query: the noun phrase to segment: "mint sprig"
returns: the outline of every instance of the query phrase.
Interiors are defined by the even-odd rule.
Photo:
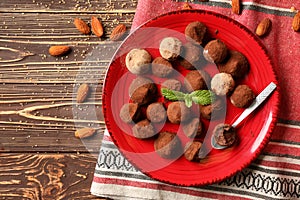
[[[188,93],[186,94],[182,92],[171,90],[166,88],[162,88],[161,91],[161,92],[164,97],[165,98],[171,101],[184,101],[187,107],[191,107],[193,102],[197,104],[203,105],[207,105],[212,103],[215,99],[215,95],[209,90],[196,90],[189,94]]]

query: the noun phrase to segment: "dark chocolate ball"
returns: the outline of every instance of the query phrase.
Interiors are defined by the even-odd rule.
[[[247,58],[241,53],[237,51],[230,51],[228,60],[226,62],[218,64],[219,71],[231,74],[233,78],[237,79],[242,77],[246,75],[249,70],[249,64]]]
[[[200,159],[200,157],[198,155],[201,148],[202,147],[202,143],[197,141],[191,141],[193,142],[188,142],[185,147],[184,150],[184,155],[187,160],[192,161],[199,161]]]
[[[199,108],[201,117],[202,117],[209,120],[212,119],[217,119],[219,115],[220,116],[221,116],[221,112],[224,111],[225,107],[226,107],[225,103],[222,99],[218,98],[211,104],[207,105],[199,105]]]
[[[194,45],[191,43],[186,43],[183,47],[183,49],[181,57],[180,63],[184,68],[189,69],[196,69],[196,68],[198,65],[199,61],[201,57],[201,51],[199,47]]]
[[[155,76],[162,77],[167,77],[171,75],[174,70],[172,64],[167,60],[161,57],[158,57],[154,59],[152,63],[152,72]]]
[[[217,39],[209,42],[204,48],[203,55],[207,61],[211,62],[212,63],[220,63],[224,61],[228,54],[228,50],[226,45],[221,41],[218,39]]]
[[[166,88],[171,90],[180,91],[182,86],[181,82],[179,80],[173,79],[169,79],[165,81],[161,84],[161,88]]]
[[[178,157],[182,154],[182,148],[180,140],[176,134],[177,133],[165,132],[161,132],[158,137],[154,142],[154,148],[157,153],[162,157],[165,158],[170,159]]]
[[[137,103],[126,103],[128,104],[124,104],[120,110],[120,118],[126,123],[130,123],[138,121],[141,115],[141,111]]]
[[[200,90],[207,89],[207,88],[210,83],[210,76],[205,71],[201,70],[193,70],[189,72],[188,72],[185,77],[184,83],[185,87],[188,92],[192,92],[196,90]]]
[[[230,98],[232,104],[237,107],[241,108],[245,108],[251,105],[251,104],[255,98],[255,94],[254,93],[250,87],[246,85],[238,85],[233,92]]]
[[[202,124],[200,120],[198,119],[200,118],[194,118],[190,120],[189,119],[188,123],[184,124],[182,128],[183,128],[183,131],[186,136],[190,138],[194,138],[198,136],[202,133]]]
[[[179,123],[187,121],[190,117],[191,113],[191,110],[186,106],[184,102],[177,101],[169,104],[167,110],[167,116],[170,122],[175,124],[179,124]]]
[[[167,117],[166,110],[163,105],[162,103],[156,102],[158,103],[153,103],[148,106],[146,110],[146,114],[148,119],[149,120],[154,123],[156,123],[165,122]]]
[[[200,45],[203,43],[203,40],[205,36],[207,30],[206,26],[202,23],[198,21],[194,21],[196,22],[192,22],[186,26],[185,33],[187,41],[189,41],[195,44]]]
[[[134,125],[132,129],[133,133],[133,135],[137,138],[142,139],[146,139],[151,137],[157,134],[154,127],[153,126],[146,118],[145,120],[143,120]]]
[[[129,93],[130,99],[135,103],[139,103],[137,104],[142,105],[150,103],[156,100],[157,93],[156,95],[157,90],[156,86],[151,80],[140,76],[135,79],[134,79],[129,87]]]

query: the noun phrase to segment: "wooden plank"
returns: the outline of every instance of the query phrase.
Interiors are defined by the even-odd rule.
[[[49,83],[64,83],[71,84],[88,80],[95,83],[102,82],[109,62],[120,43],[112,43],[104,45],[92,45],[88,47],[78,46],[71,46],[73,51],[67,56],[60,58],[50,56],[48,52],[48,45],[40,45],[26,46],[26,50],[36,55],[27,57],[23,60],[18,62],[8,62],[19,56],[18,53],[13,52],[10,50],[0,50],[4,54],[0,56],[3,61],[9,61],[0,63],[0,77],[1,83],[27,83],[31,84],[44,83],[48,84]],[[11,49],[19,51],[18,47],[8,47]],[[24,53],[24,50],[20,51]]]
[[[93,177],[94,170],[96,162],[96,155],[88,154],[10,154],[0,154],[0,199],[31,199],[29,200],[37,199],[50,200],[57,199],[55,200],[66,199],[105,199],[103,198],[98,198],[90,194],[90,187]]]
[[[92,180],[98,152],[105,127],[103,122],[101,94],[105,72],[112,56],[120,42],[112,42],[108,40],[113,27],[122,22],[129,28],[132,22],[136,8],[137,0],[29,0],[25,1],[11,0],[9,1],[0,1],[0,141],[0,199],[103,199],[91,195],[89,191]],[[104,37],[98,38],[94,35],[82,35],[73,24],[74,18],[78,17],[89,23],[92,16],[96,16],[103,21],[105,33]],[[86,102],[80,105],[75,102],[76,91],[81,82],[88,82],[91,87],[91,92]],[[72,51],[69,55],[59,58],[53,57],[48,54],[48,48],[52,45],[71,45]],[[75,130],[87,126],[96,128],[97,132],[93,137],[81,140],[74,137]],[[26,53],[31,55],[19,60],[19,53]]]
[[[88,45],[92,44],[97,45],[102,44],[110,34],[112,30],[117,24],[121,23],[125,24],[129,29],[130,27],[135,13],[118,13],[90,14],[56,13],[35,13],[28,13],[24,14],[16,13],[0,13],[0,29],[2,30],[0,34],[0,42],[6,42],[10,44],[23,44],[19,47],[21,48],[28,45],[35,44],[53,45],[58,44],[74,45],[83,44]],[[105,34],[103,38],[97,38],[94,34],[86,35],[81,34],[76,28],[73,23],[75,18],[82,18],[86,23],[90,23],[91,19],[91,16],[96,16],[102,21]]]
[[[23,14],[17,13],[1,13],[0,18],[2,22],[1,27],[6,33],[0,33],[0,46],[9,49],[1,51],[2,60],[12,60],[18,57],[18,52],[30,52],[34,54],[18,62],[0,62],[0,100],[0,135],[2,151],[7,152],[78,152],[90,151],[95,153],[99,148],[104,128],[101,104],[101,91],[106,69],[111,58],[120,42],[110,42],[107,38],[99,39],[93,35],[85,36],[79,33],[71,22],[79,14],[39,13],[28,12]],[[109,32],[113,24],[126,23],[130,26],[133,14],[105,14],[107,20],[103,22]],[[91,93],[86,103],[79,105],[74,102],[77,88],[82,81],[91,84]],[[59,58],[50,56],[47,51],[51,44],[64,44],[71,45],[72,51],[69,55]],[[93,137],[82,141],[74,138],[74,131],[78,128],[87,126],[98,128],[97,134]],[[79,15],[88,20],[92,14]]]
[[[19,152],[46,151],[52,152],[61,151],[70,151],[74,152],[81,151],[96,151],[99,149],[101,138],[97,136],[85,140],[84,144],[79,140],[74,137],[74,131],[78,128],[86,126],[98,128],[101,136],[103,132],[104,126],[101,104],[101,95],[102,85],[106,68],[101,61],[83,61],[77,66],[75,61],[64,61],[59,64],[55,61],[43,62],[34,61],[14,64],[2,65],[0,74],[3,87],[0,87],[0,135],[2,146],[6,152],[15,151]],[[91,90],[90,94],[86,102],[82,104],[75,103],[77,87],[83,82],[89,83]],[[97,53],[93,53],[97,58],[101,58]],[[15,144],[11,145],[12,141]],[[16,78],[17,73],[19,77]]]
[[[112,12],[118,13],[122,12],[128,12],[128,10],[134,12],[137,4],[137,0],[33,0],[25,1],[12,0],[8,1],[0,1],[0,12],[25,12],[23,13],[30,12],[55,12],[59,13],[74,12],[80,13],[87,12],[98,13],[103,12],[107,13]]]
[[[11,124],[7,125],[3,124],[5,125],[1,125],[1,133],[0,152],[61,152],[70,152],[74,153],[81,152],[98,152],[99,148],[100,148],[104,130],[104,127],[99,127],[95,135],[89,138],[83,139],[78,139],[74,137],[75,127],[71,126],[64,128],[60,126],[53,127],[51,126],[46,126],[42,127],[37,125],[28,126],[15,125]]]

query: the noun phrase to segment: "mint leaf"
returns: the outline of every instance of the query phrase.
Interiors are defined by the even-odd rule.
[[[184,100],[185,98],[185,94],[181,92],[172,90],[165,88],[161,88],[161,92],[163,96],[167,99],[171,101],[175,101]]]
[[[211,104],[215,99],[215,96],[211,91],[207,90],[197,90],[195,91],[190,94],[192,97],[192,101],[198,104],[205,105]]]

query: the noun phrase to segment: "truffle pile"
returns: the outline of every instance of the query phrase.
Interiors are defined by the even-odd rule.
[[[131,83],[129,89],[130,102],[122,106],[120,110],[120,119],[125,123],[132,124],[132,135],[137,138],[144,140],[150,138],[154,139],[154,148],[158,155],[167,159],[175,159],[184,154],[185,158],[190,161],[200,161],[198,154],[203,145],[200,138],[205,129],[201,120],[213,120],[215,116],[211,115],[214,112],[224,111],[225,103],[220,97],[228,97],[233,105],[240,108],[245,108],[249,106],[255,98],[255,94],[249,86],[245,85],[239,85],[238,82],[249,72],[249,64],[247,59],[242,53],[235,50],[228,49],[227,45],[219,39],[209,39],[206,26],[198,20],[187,25],[184,32],[187,41],[182,41],[175,37],[165,37],[160,41],[158,49],[160,56],[154,58],[146,49],[140,49],[136,48],[129,51],[126,56],[125,63],[128,71],[137,76]],[[196,90],[210,90],[217,96],[216,100],[209,105],[199,105],[199,113],[195,114],[193,110],[187,107],[184,101],[170,101],[166,99],[161,100],[162,96],[159,90],[161,88],[166,88],[175,91],[179,91],[190,93]],[[235,131],[227,127],[221,126],[216,126],[214,137],[219,144],[227,146],[234,144],[237,137]],[[157,125],[162,125],[167,126],[169,123],[179,125],[183,136],[171,131],[162,131],[156,130]],[[203,69],[210,63],[214,63],[220,71],[212,76]],[[185,77],[183,81],[177,79],[174,72],[181,67],[185,72]],[[190,140],[184,145],[180,138],[184,136]],[[156,83],[157,78],[160,83]]]

